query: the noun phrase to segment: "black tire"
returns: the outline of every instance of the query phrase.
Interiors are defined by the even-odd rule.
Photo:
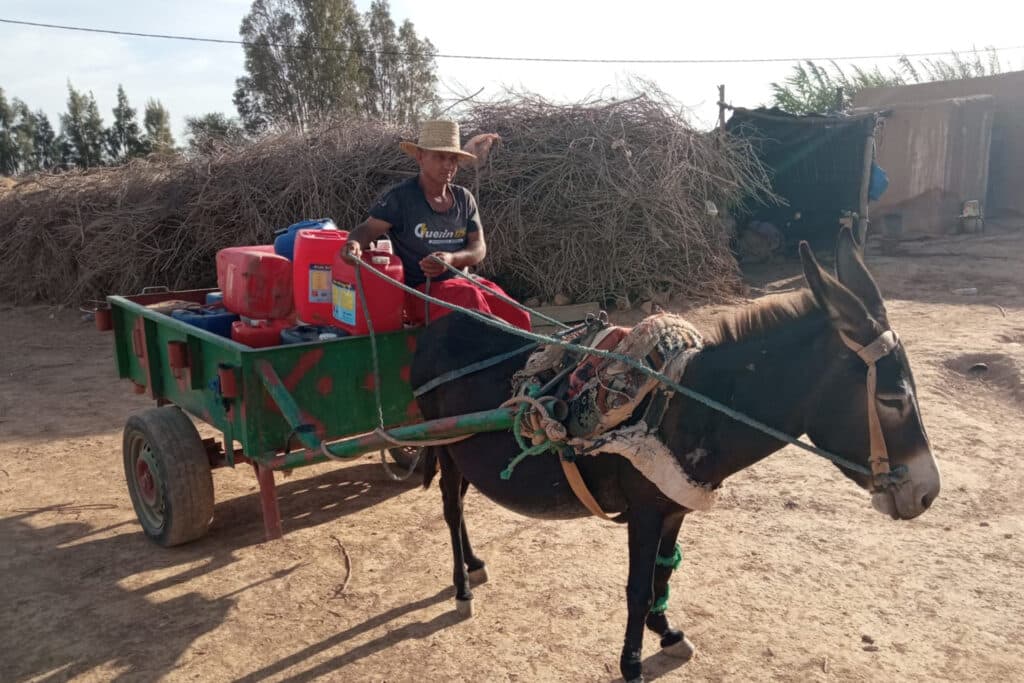
[[[388,449],[388,454],[395,464],[407,470],[415,464],[415,470],[420,470],[422,463],[422,455],[423,447],[417,447],[407,446],[405,447],[399,447]]]
[[[212,474],[206,450],[193,423],[178,407],[168,406],[149,410],[129,418],[124,429],[123,456],[126,480],[133,505],[140,523],[146,535],[161,546],[170,547],[198,539],[206,533],[213,516],[214,500]]]

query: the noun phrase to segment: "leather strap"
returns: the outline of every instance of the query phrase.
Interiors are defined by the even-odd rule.
[[[869,462],[874,478],[879,481],[891,473],[891,466],[877,408],[877,371],[876,362],[896,348],[899,342],[895,333],[890,329],[866,346],[861,346],[840,331],[840,336],[843,342],[861,358],[867,366],[867,410],[869,426],[870,447]]]
[[[843,333],[841,336],[848,347],[855,351],[862,360],[870,366],[893,351],[898,345],[898,337],[892,330],[888,330],[866,346],[861,347]]]
[[[580,501],[592,514],[601,518],[607,521],[614,521],[603,511],[598,503],[594,498],[586,485],[576,464],[560,457],[559,458],[562,468],[572,490]]]

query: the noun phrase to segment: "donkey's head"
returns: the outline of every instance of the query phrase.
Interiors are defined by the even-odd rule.
[[[915,383],[905,350],[889,325],[881,293],[865,265],[849,228],[841,231],[836,250],[836,278],[829,275],[818,264],[806,242],[799,247],[805,277],[819,307],[827,313],[835,333],[828,343],[832,350],[822,378],[806,412],[805,431],[815,444],[871,469],[871,475],[840,468],[848,477],[873,493],[872,504],[879,511],[898,519],[910,519],[926,511],[940,491],[940,476],[919,411]]]

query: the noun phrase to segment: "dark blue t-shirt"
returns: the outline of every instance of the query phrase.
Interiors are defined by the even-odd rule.
[[[439,213],[430,206],[415,176],[387,190],[369,212],[370,216],[387,222],[392,226],[387,234],[392,243],[394,251],[403,263],[405,283],[414,287],[426,282],[426,278],[418,263],[432,252],[456,252],[466,247],[468,233],[481,230],[476,200],[466,188],[456,185],[447,186],[455,201],[447,212]],[[433,280],[443,280],[453,277],[453,273],[447,271]]]

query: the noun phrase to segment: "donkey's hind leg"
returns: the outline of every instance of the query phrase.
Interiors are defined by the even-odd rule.
[[[469,580],[472,585],[479,585],[487,582],[489,578],[485,562],[474,554],[469,539],[465,521],[464,506],[464,498],[469,485],[469,481],[463,478],[460,493],[460,506],[463,510],[461,528],[461,538],[463,551]]]
[[[640,505],[629,509],[628,524],[629,565],[626,593],[628,613],[624,644],[620,659],[620,671],[626,683],[643,682],[641,659],[644,624],[653,602],[653,579],[656,559],[660,543],[659,537],[662,532],[664,515],[654,507]]]
[[[466,564],[466,550],[469,546],[463,542],[466,537],[463,516],[463,478],[446,448],[439,448],[438,453],[441,475],[440,487],[442,492],[444,517],[449,528],[453,552],[453,583],[455,588],[456,608],[459,615],[463,617],[472,616],[472,596]]]
[[[666,614],[669,595],[669,581],[673,572],[681,563],[681,554],[676,542],[685,512],[666,518],[664,525],[654,572],[654,603],[646,619],[646,627],[661,637],[660,644],[665,654],[687,660],[693,656],[696,648],[681,630],[672,628]]]

